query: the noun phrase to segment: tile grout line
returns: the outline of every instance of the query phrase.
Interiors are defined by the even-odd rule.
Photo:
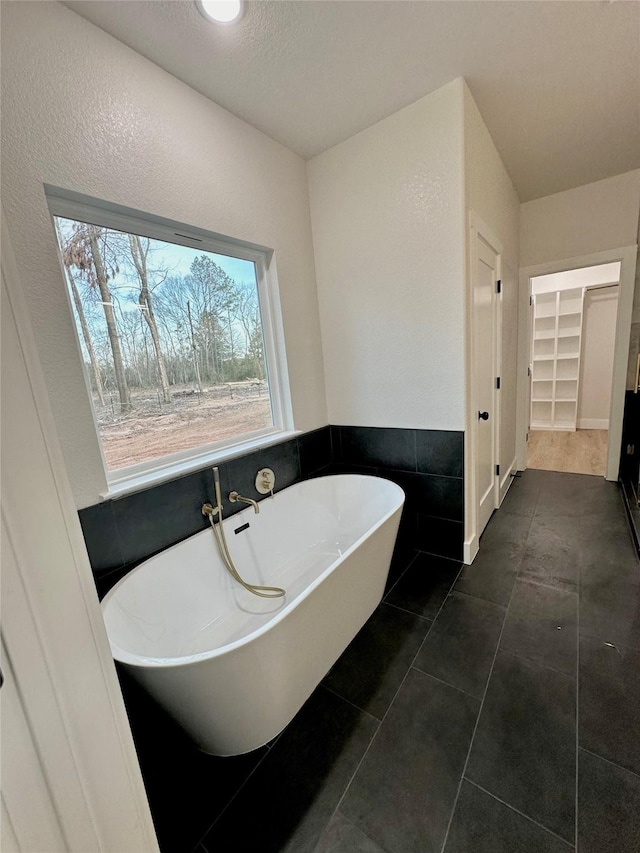
[[[477,783],[470,779],[463,777],[464,781],[480,790],[488,796],[500,803],[510,810],[516,813],[562,842],[575,851],[574,845],[528,815],[511,805]]]
[[[640,774],[609,759],[583,747],[578,748],[583,752],[591,756],[603,761],[612,766],[639,779],[640,779]]]
[[[410,664],[404,679],[394,696],[393,703],[409,672],[413,669],[422,672],[414,665],[435,624],[439,616],[450,596],[464,568],[464,563],[462,563],[451,584],[439,608],[430,625],[428,630]]]
[[[385,602],[387,597],[397,585],[402,578],[411,567],[418,557],[419,552],[416,549],[416,552],[412,558],[409,561],[398,577],[387,591],[383,593],[383,595],[381,603]]]
[[[314,691],[320,688],[322,688],[331,694],[359,712],[359,714],[363,714],[373,719],[380,725],[381,721],[380,719],[370,712],[360,707],[350,700],[344,697],[322,681],[321,681],[315,689]]]
[[[348,782],[340,798],[325,827],[329,824],[339,809],[355,777],[363,763],[372,745],[378,736],[382,726],[388,715],[397,697],[414,665],[420,650],[448,598],[449,593],[447,593],[436,615],[431,623],[423,641],[408,667],[406,672],[387,708],[361,759]],[[461,565],[459,570],[452,582],[450,589],[452,589],[462,571],[463,565]]]
[[[433,623],[435,620],[435,616],[433,619],[429,617],[423,616],[413,611],[407,609],[391,602],[385,601],[384,598],[379,607],[383,605],[394,609],[402,613],[405,613],[411,616],[429,623]]]
[[[484,602],[485,603],[501,609],[506,611],[506,605],[500,604],[497,602],[487,599],[481,597],[472,593],[466,592],[460,589],[453,589],[448,593],[448,597],[449,596],[457,595],[462,597]]]
[[[257,763],[255,767],[251,770],[237,790],[216,817],[207,828],[202,835],[196,845],[200,844],[205,850],[209,853],[209,849],[204,843],[204,839],[207,835],[219,821],[227,811],[231,805],[236,799],[249,781],[271,752],[272,747],[268,747],[264,755]],[[280,736],[281,732],[276,738],[273,746],[275,746]]]
[[[491,666],[480,703],[480,706],[470,741],[469,746],[457,790],[440,853],[444,853],[460,794],[467,769],[479,723],[498,654],[502,637],[506,623],[523,559],[523,550],[518,554],[518,566],[506,609]],[[535,514],[535,508],[529,520],[528,529],[523,539],[525,543],[529,535]],[[539,501],[539,491],[536,500],[536,509]]]
[[[378,724],[364,752],[354,771],[346,784],[343,792],[328,819],[323,826],[318,836],[315,847],[318,844],[325,832],[339,810],[344,798],[370,749],[378,734],[382,725],[382,722],[386,716],[386,712],[381,721],[369,713],[368,716],[372,717]],[[369,838],[369,836],[349,818],[345,815],[344,817],[355,827]],[[356,706],[349,702],[350,705],[362,713],[368,713],[363,711]],[[342,699],[344,697],[337,697]]]
[[[512,651],[509,649],[503,648],[499,650],[511,656],[516,658],[521,661],[528,663],[532,663],[543,669],[565,677],[577,682],[577,678],[564,671],[540,662],[537,660]]]
[[[621,648],[633,653],[640,653],[640,646],[630,646],[624,643],[614,642],[610,644],[616,648],[616,649]],[[601,642],[608,642],[603,636],[584,630],[579,636]]]
[[[443,685],[455,690],[463,695],[473,699],[476,701],[480,701],[479,697],[472,694],[446,681],[423,670],[416,666],[412,665],[410,668],[428,677]]]

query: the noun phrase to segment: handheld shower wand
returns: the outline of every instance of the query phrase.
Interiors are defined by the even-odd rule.
[[[207,503],[202,506],[202,513],[208,518],[216,540],[223,563],[234,579],[250,592],[260,597],[271,598],[282,597],[287,594],[283,588],[251,584],[245,581],[238,573],[228,548],[222,522],[223,514],[219,471],[218,467],[212,467],[216,505],[215,507]],[[219,523],[215,525],[214,520],[217,515]]]
[[[216,504],[218,511],[221,516],[222,510],[222,504],[220,483],[220,479],[219,470],[217,466],[212,468],[214,480],[214,488],[215,494]]]
[[[222,505],[219,470],[218,467],[213,467],[214,488],[216,504],[215,506],[210,503],[203,504],[202,509],[202,514],[211,520],[217,516],[221,522],[222,518]]]

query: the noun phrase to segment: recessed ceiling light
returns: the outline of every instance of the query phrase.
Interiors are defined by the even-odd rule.
[[[196,0],[196,6],[205,19],[211,22],[222,24],[230,24],[236,22],[241,16],[243,9],[243,0]]]

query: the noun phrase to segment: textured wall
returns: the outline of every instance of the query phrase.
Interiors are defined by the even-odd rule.
[[[308,169],[329,416],[331,424],[459,430],[464,429],[464,344],[462,150],[462,82],[457,80],[311,160]]]
[[[510,178],[470,92],[465,82],[464,89],[464,143],[466,208],[478,215],[497,237],[502,247],[502,358],[500,399],[501,407],[499,462],[503,476],[510,470],[516,455],[517,399],[518,310],[519,221],[520,204]],[[468,512],[467,517],[471,524],[472,513]],[[471,264],[467,253],[467,265]],[[467,530],[468,536],[475,531]]]
[[[47,183],[275,249],[296,428],[311,429],[327,423],[323,372],[305,167],[303,160],[238,119],[58,3],[2,3],[2,197],[66,462],[78,507],[93,503],[106,485],[43,189]]]
[[[466,206],[480,216],[501,241],[504,253],[503,260],[511,269],[517,270],[519,258],[519,229],[520,203],[514,187],[469,89],[464,82],[464,141]]]
[[[638,229],[638,216],[640,204],[640,170],[634,170],[620,175],[526,203],[521,206],[521,237],[520,262],[522,267],[526,267],[636,244]]]

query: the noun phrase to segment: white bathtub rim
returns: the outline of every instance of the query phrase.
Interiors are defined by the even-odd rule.
[[[312,593],[318,586],[368,538],[396,513],[402,510],[405,499],[405,494],[402,488],[392,481],[375,475],[353,474],[334,474],[316,478],[322,479],[347,477],[368,480],[383,480],[398,493],[399,503],[383,515],[301,592],[263,625],[252,632],[232,642],[214,649],[187,655],[167,657],[154,657],[135,654],[119,646],[109,637],[113,657],[118,662],[132,667],[149,668],[162,668],[182,666],[194,664],[228,654],[254,641],[277,625],[290,612]],[[122,585],[136,572],[141,569],[156,556],[177,548],[187,540],[182,540],[145,560],[125,575],[107,594],[101,602],[103,612],[111,599]],[[236,519],[253,514],[253,509],[249,507],[223,520]],[[207,528],[193,535],[195,536],[207,532]]]

